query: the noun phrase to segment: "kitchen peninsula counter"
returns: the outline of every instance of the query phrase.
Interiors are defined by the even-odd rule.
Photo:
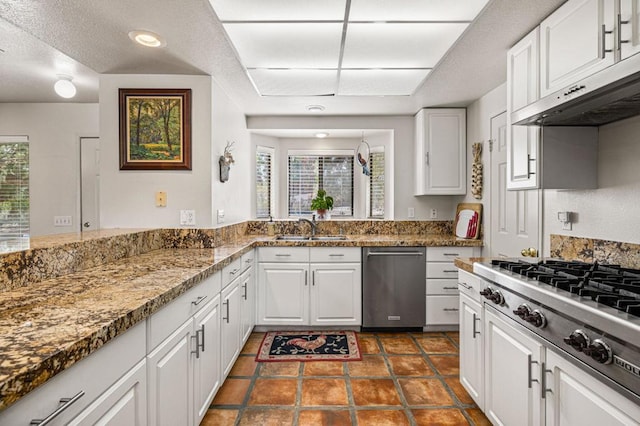
[[[482,240],[462,240],[443,235],[349,235],[346,241],[278,241],[273,237],[249,234],[215,248],[161,248],[95,266],[90,268],[0,292],[0,412],[7,407],[54,376],[95,351],[136,324],[144,320],[182,294],[253,248],[269,246],[482,246]]]

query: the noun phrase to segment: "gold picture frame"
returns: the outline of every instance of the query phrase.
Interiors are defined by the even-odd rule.
[[[191,89],[119,89],[120,170],[191,170]]]

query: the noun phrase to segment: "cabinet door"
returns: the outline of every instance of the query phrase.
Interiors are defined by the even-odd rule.
[[[221,336],[220,323],[221,319],[220,310],[220,294],[204,306],[194,317],[196,331],[198,335],[197,342],[199,346],[194,363],[194,381],[193,379],[195,424],[200,423],[221,383],[221,377],[220,344]]]
[[[256,298],[255,285],[255,275],[253,265],[250,268],[244,271],[240,278],[241,302],[241,327],[242,345],[246,342],[252,331],[255,324]]]
[[[111,387],[101,395],[88,407],[70,422],[68,426],[91,425],[130,426],[143,426],[147,424],[147,410],[146,395],[147,391],[146,368],[146,359],[143,359]]]
[[[311,325],[361,325],[361,267],[360,263],[334,264],[311,264],[311,276],[310,313]]]
[[[537,188],[538,165],[539,129],[534,126],[516,126],[511,124],[511,113],[530,104],[539,98],[538,58],[539,50],[539,30],[536,28],[508,51],[507,76],[507,159],[506,182],[507,189]]]
[[[466,193],[466,109],[422,109],[416,116],[416,162],[417,167],[416,188],[416,195],[453,195]]]
[[[221,338],[222,378],[226,378],[241,350],[241,299],[240,280],[237,279],[221,292],[221,313],[222,317],[221,326]]]
[[[257,323],[261,325],[309,325],[309,303],[308,274],[309,268],[307,263],[260,263],[258,271],[258,318]]]
[[[193,374],[191,357],[195,348],[195,342],[192,343],[193,329],[193,318],[189,319],[152,351],[147,357],[148,369],[148,384],[149,424],[160,426],[193,425],[193,393],[192,378]]]
[[[625,59],[639,52],[640,50],[640,0],[620,0],[620,17],[618,22],[620,25],[620,39],[621,59]]]
[[[581,369],[562,358],[550,349],[546,351],[546,390],[546,425],[550,426],[579,425],[605,425],[610,426],[621,425],[640,425],[640,406],[628,400]]]
[[[614,27],[615,23],[614,14],[614,0],[569,0],[540,24],[541,56],[541,96],[545,96],[571,85],[579,80],[607,67],[614,63]]]
[[[459,333],[460,339],[460,381],[470,395],[474,400],[480,409],[484,409],[484,373],[483,362],[484,358],[483,349],[483,310],[482,305],[469,297],[465,294],[461,292],[459,301],[460,305]]]
[[[484,335],[485,355],[485,393],[484,412],[488,419],[495,425],[541,425],[543,420],[542,412],[540,380],[541,366],[543,359],[543,347],[530,337],[515,329],[514,324],[510,324],[498,316],[489,308],[485,307]]]

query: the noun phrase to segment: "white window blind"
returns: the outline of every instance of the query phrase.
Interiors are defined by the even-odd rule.
[[[369,179],[368,198],[368,216],[371,218],[384,218],[385,212],[385,158],[384,151],[379,151],[375,152],[371,152],[369,158],[370,175]]]
[[[335,200],[331,216],[353,216],[353,154],[341,155],[329,155],[297,153],[288,155],[288,198],[289,216],[307,215],[312,213],[310,206],[319,189],[323,189]]]
[[[29,244],[29,147],[27,142],[2,142],[8,138],[4,137],[0,143],[0,252],[6,252],[27,249]]]
[[[270,218],[273,214],[274,191],[272,178],[273,166],[273,150],[268,148],[258,147],[256,154],[256,218]]]

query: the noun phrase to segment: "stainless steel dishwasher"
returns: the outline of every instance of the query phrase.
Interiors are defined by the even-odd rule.
[[[426,257],[426,249],[422,247],[364,247],[362,252],[363,264],[363,328],[405,328],[424,327],[426,320]]]

